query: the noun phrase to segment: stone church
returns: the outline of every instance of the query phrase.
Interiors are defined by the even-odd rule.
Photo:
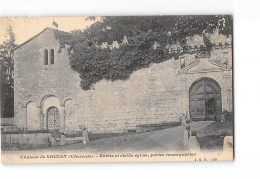
[[[187,39],[187,44],[191,53],[184,53],[177,59],[173,58],[157,64],[152,64],[147,68],[141,69],[132,73],[129,79],[125,80],[110,81],[104,80],[96,83],[93,88],[87,91],[82,90],[80,86],[80,79],[79,74],[70,68],[68,52],[64,49],[58,53],[60,45],[59,40],[55,38],[54,29],[47,28],[16,48],[14,58],[14,94],[15,124],[17,127],[29,130],[71,130],[78,131],[80,125],[84,125],[88,128],[90,132],[127,132],[131,130],[135,130],[138,125],[178,121],[185,115],[186,119],[195,121],[200,120],[217,120],[224,110],[231,112],[233,108],[232,67],[232,37],[226,37],[217,33],[211,37],[213,48],[210,55],[202,53],[198,50],[204,46],[202,36],[195,36]],[[176,48],[180,50],[184,49],[176,44],[169,48],[169,53]]]

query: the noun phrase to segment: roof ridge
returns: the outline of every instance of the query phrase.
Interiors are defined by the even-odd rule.
[[[14,50],[14,51],[17,50],[17,49],[31,41],[40,35],[45,31],[47,30],[58,31],[65,32],[54,28],[48,27],[47,27],[45,28],[41,31],[35,35],[24,42],[16,47]]]

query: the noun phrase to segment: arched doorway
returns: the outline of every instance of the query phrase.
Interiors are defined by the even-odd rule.
[[[221,89],[218,83],[214,80],[210,78],[201,78],[192,83],[189,92],[189,108],[190,112],[191,120],[195,121],[202,120],[215,120],[220,116],[222,107],[221,106]]]
[[[59,111],[57,107],[51,106],[53,107],[49,107],[47,110],[47,129],[50,130],[58,130],[60,127],[60,118]]]
[[[52,123],[53,122],[49,123],[51,120],[51,118],[55,117],[56,122],[55,124],[55,129],[60,126],[61,124],[60,125],[61,118],[60,113],[61,109],[60,106],[60,102],[59,98],[53,95],[45,95],[42,99],[40,103],[42,110],[42,116],[44,123],[43,121],[44,129],[54,130],[54,127]],[[56,123],[57,123],[57,119],[59,123],[59,126]],[[53,117],[55,111],[56,115],[54,116]],[[58,108],[56,109],[52,108],[54,107]]]

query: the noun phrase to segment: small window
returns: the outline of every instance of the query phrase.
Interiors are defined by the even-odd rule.
[[[50,55],[51,60],[51,64],[54,64],[54,49],[51,49],[51,57]]]
[[[48,50],[45,50],[44,57],[44,65],[48,65]]]

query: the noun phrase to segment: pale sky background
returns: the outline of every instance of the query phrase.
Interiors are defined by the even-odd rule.
[[[9,26],[12,26],[15,34],[16,40],[16,44],[21,44],[37,34],[47,27],[49,27],[68,32],[74,30],[79,29],[77,30],[82,30],[94,23],[95,21],[88,20],[88,21],[84,20],[89,16],[82,16],[78,17],[44,17],[32,18],[34,17],[28,18],[23,17],[11,18],[0,18],[0,44],[9,36],[6,36],[7,30]],[[220,35],[216,34],[217,36],[214,41],[217,45],[220,42],[224,43],[225,39],[220,38]],[[52,25],[54,20],[58,24],[58,28]],[[231,42],[231,38],[230,37],[229,42],[230,43]],[[195,43],[194,43],[193,45],[199,45]]]
[[[20,17],[16,18],[0,18],[0,44],[4,41],[7,30],[10,25],[12,26],[16,37],[16,42],[18,45],[24,42],[40,32],[47,27],[57,28],[52,25],[54,20],[58,25],[58,30],[69,32],[70,31],[78,29],[82,29],[81,30],[94,23],[94,21],[87,21],[85,20],[87,16],[82,16],[80,17],[51,17],[29,18],[24,18]]]

